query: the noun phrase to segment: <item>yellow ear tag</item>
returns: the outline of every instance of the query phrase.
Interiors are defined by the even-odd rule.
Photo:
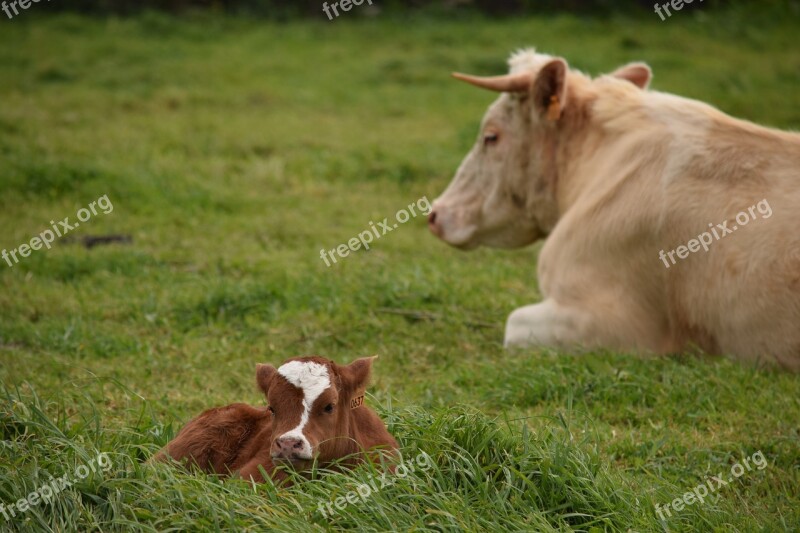
[[[351,409],[355,409],[359,407],[364,404],[364,396],[363,394],[359,396],[352,399],[351,398],[350,407]]]
[[[559,119],[561,114],[561,108],[558,96],[552,95],[550,98],[550,103],[548,107],[547,114],[547,121],[555,121]]]

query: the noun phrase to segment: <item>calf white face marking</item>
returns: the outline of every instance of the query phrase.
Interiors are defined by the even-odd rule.
[[[281,438],[294,438],[303,441],[303,452],[309,455],[305,459],[312,459],[312,448],[308,440],[303,433],[303,429],[308,422],[311,410],[315,400],[332,385],[327,367],[319,363],[304,361],[291,361],[278,368],[277,372],[293,385],[303,391],[303,411],[298,426],[282,435]]]

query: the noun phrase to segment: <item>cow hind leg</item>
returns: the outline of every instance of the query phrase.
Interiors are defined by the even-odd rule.
[[[164,462],[172,460],[182,463],[189,467],[195,466],[208,473],[216,472],[218,465],[224,463],[224,459],[215,452],[215,441],[219,440],[215,428],[207,426],[194,419],[171,441],[153,457],[152,462]]]
[[[230,466],[236,459],[245,445],[259,429],[268,424],[265,413],[243,404],[235,404],[228,406],[209,410],[189,422],[172,441],[167,444],[152,460],[163,461],[170,458],[176,461],[196,466],[205,472],[226,475],[230,473]]]

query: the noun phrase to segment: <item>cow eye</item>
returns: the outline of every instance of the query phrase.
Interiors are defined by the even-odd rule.
[[[334,407],[333,403],[329,404],[324,407],[324,411],[327,413],[329,413],[333,412]]]
[[[271,406],[269,406],[268,409],[272,415],[275,415],[275,409]]]
[[[495,144],[498,140],[500,136],[496,133],[494,132],[490,132],[485,134],[483,138],[484,146],[487,146]]]

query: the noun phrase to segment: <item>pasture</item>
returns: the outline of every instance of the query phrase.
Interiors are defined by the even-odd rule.
[[[541,244],[513,252],[482,249],[465,254],[429,235],[423,215],[416,217],[329,267],[319,257],[420,198],[440,195],[477,134],[480,117],[495,95],[450,80],[451,70],[487,75],[504,73],[507,54],[526,45],[564,57],[575,67],[597,76],[631,60],[645,60],[654,70],[653,88],[702,99],[735,116],[783,129],[800,129],[798,13],[753,8],[683,11],[662,23],[657,16],[590,18],[567,16],[496,19],[381,16],[282,23],[201,13],[181,18],[149,13],[125,19],[32,13],[0,25],[0,249],[13,249],[106,194],[113,207],[13,265],[0,261],[0,499],[5,509],[38,488],[107,454],[110,463],[27,510],[0,516],[1,531],[335,530],[502,531],[778,531],[800,527],[800,376],[691,354],[648,360],[613,352],[503,351],[503,323],[513,308],[538,301],[536,260]],[[289,489],[229,481],[142,464],[202,409],[239,401],[263,405],[255,386],[255,364],[316,353],[341,363],[378,353],[368,401],[383,417],[410,462],[425,452],[433,461],[330,514],[319,510],[383,474],[366,467],[345,474],[320,471]],[[768,461],[662,520],[655,511],[760,451]],[[130,236],[131,240],[86,248],[79,239],[101,235]]]

